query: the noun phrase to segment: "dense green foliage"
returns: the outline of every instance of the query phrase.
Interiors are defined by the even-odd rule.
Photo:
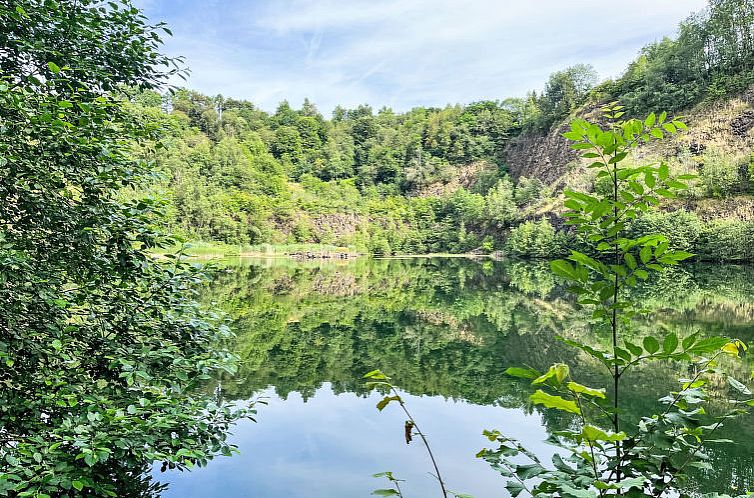
[[[172,131],[166,151],[147,155],[165,175],[151,187],[155,194],[165,192],[170,196],[174,220],[172,227],[190,238],[234,244],[293,243],[337,244],[370,253],[419,252],[463,252],[479,248],[486,239],[501,249],[503,229],[519,221],[544,192],[540,181],[523,179],[517,188],[501,170],[502,147],[517,122],[516,114],[501,103],[489,102],[438,109],[417,109],[401,115],[385,109],[375,114],[368,106],[349,111],[337,110],[334,119],[327,121],[308,102],[298,111],[283,103],[272,116],[258,110],[251,103],[209,98],[187,91],[179,91],[170,99],[171,115],[161,113],[156,95],[150,107],[149,93],[135,96],[132,112],[145,115]]]
[[[646,46],[620,79],[604,83],[595,91],[606,94],[610,98],[621,101],[630,113],[639,114],[643,112],[666,110],[675,111],[687,108],[703,99],[716,99],[744,90],[754,82],[754,4],[746,0],[709,0],[709,8],[691,16],[680,25],[677,39],[667,38]]]
[[[649,45],[621,79],[592,88],[597,79],[590,66],[578,65],[553,74],[540,95],[396,113],[389,109],[338,109],[326,120],[308,100],[297,110],[284,101],[272,115],[247,102],[181,90],[164,97],[154,90],[179,71],[178,62],[159,53],[164,25],[152,25],[128,2],[26,0],[0,5],[0,194],[0,307],[0,494],[8,496],[151,496],[161,488],[145,474],[155,461],[168,468],[186,469],[234,449],[225,439],[232,421],[249,413],[226,406],[219,395],[195,389],[220,372],[233,373],[236,361],[223,344],[231,336],[219,317],[194,302],[196,288],[206,275],[178,258],[154,259],[149,252],[174,243],[162,233],[166,226],[189,238],[233,244],[298,243],[335,244],[370,253],[491,251],[499,248],[520,256],[550,257],[577,243],[599,242],[592,251],[623,255],[610,266],[581,252],[570,256],[580,267],[558,265],[561,275],[576,280],[582,304],[603,304],[606,310],[630,314],[617,284],[605,284],[610,276],[630,287],[649,276],[644,268],[680,260],[689,250],[711,259],[750,260],[754,229],[747,221],[702,221],[692,212],[642,214],[630,210],[649,204],[654,183],[675,189],[665,167],[613,170],[611,202],[585,194],[570,193],[570,219],[602,220],[613,207],[632,221],[618,224],[616,210],[606,226],[608,243],[554,227],[548,208],[554,192],[536,179],[508,177],[505,164],[508,141],[522,133],[546,131],[591,101],[612,97],[622,99],[632,112],[660,107],[678,109],[743,90],[752,82],[754,7],[745,0],[711,0],[711,9],[683,23],[678,38]],[[504,397],[491,383],[467,392],[483,357],[457,346],[467,338],[463,320],[494,324],[493,345],[502,329],[525,333],[522,307],[532,326],[554,328],[526,296],[517,295],[501,309],[498,293],[493,292],[464,309],[432,309],[388,323],[384,316],[397,302],[374,304],[371,294],[351,317],[362,335],[331,345],[342,368],[368,370],[340,355],[357,344],[374,355],[406,355],[385,330],[432,330],[438,349],[454,343],[436,377],[453,364],[466,385],[437,384],[435,391],[459,396]],[[751,193],[751,155],[732,158],[712,149],[704,152],[700,183],[687,198],[720,198]],[[617,348],[614,313],[612,357],[582,347],[597,361],[616,368],[631,358],[677,359],[714,350],[717,342],[682,341],[668,333],[661,348],[646,338],[642,349],[626,341],[629,359]],[[283,377],[296,367],[318,367],[318,345],[309,335],[269,338],[301,351],[304,365],[276,364],[268,351],[256,350],[256,372]],[[596,433],[616,451],[616,461],[606,454],[600,464],[615,471],[617,489],[636,489],[635,481],[624,485],[621,474],[648,475],[622,460],[618,413],[611,412],[615,434]],[[632,448],[630,454],[652,468],[653,489],[661,490],[687,466]],[[693,441],[675,438],[670,449],[691,459],[699,452]],[[569,399],[540,394],[534,401],[577,413]],[[599,140],[608,133],[582,122],[582,135]],[[570,394],[604,398],[588,387],[568,385]],[[674,131],[677,125],[643,123],[654,134]],[[616,165],[625,158],[610,145],[599,144]],[[568,378],[560,365],[539,384]],[[650,232],[673,233],[672,246],[661,237],[645,237]],[[407,362],[406,382],[422,377]],[[737,343],[726,343],[725,352],[737,357]],[[538,283],[548,286],[548,292],[555,282],[538,274]],[[551,482],[562,492],[564,479],[559,473]],[[729,380],[731,387],[746,395],[745,386]],[[580,433],[577,444],[598,442]],[[677,415],[688,426],[696,414]],[[713,370],[709,362],[696,364],[705,372]],[[619,193],[617,181],[631,180]],[[630,249],[642,244],[637,260]],[[520,385],[505,386],[520,395]],[[639,133],[628,126],[623,136]]]
[[[159,488],[146,473],[155,460],[174,469],[202,465],[215,454],[232,452],[225,438],[229,424],[245,411],[232,410],[210,396],[190,393],[193,387],[219,370],[232,370],[235,362],[221,344],[230,334],[214,314],[202,310],[192,298],[204,274],[180,261],[155,261],[146,251],[167,242],[151,221],[160,215],[161,204],[151,200],[120,200],[122,189],[143,185],[150,166],[133,160],[130,142],[158,140],[159,129],[125,111],[117,90],[120,85],[152,87],[168,79],[176,62],[159,54],[163,26],[151,26],[128,1],[102,3],[90,0],[61,3],[31,0],[0,4],[0,198],[0,396],[0,496],[44,498],[70,496],[151,496]]]

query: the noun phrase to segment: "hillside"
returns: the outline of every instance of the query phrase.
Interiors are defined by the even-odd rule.
[[[405,112],[362,105],[352,109],[337,107],[329,120],[308,100],[297,110],[284,100],[272,114],[261,110],[251,102],[201,94],[184,88],[167,95],[138,91],[129,96],[131,111],[149,118],[165,131],[164,149],[135,148],[144,160],[152,161],[161,175],[144,189],[169,201],[169,228],[188,240],[241,246],[319,244],[349,247],[353,251],[375,254],[502,251],[519,256],[546,257],[560,253],[573,237],[557,215],[564,188],[586,191],[598,189],[592,173],[581,164],[562,136],[574,116],[600,121],[600,106],[616,100],[625,106],[628,117],[642,118],[651,112],[685,115],[689,131],[635,151],[633,162],[667,160],[674,172],[699,174],[699,179],[683,197],[662,206],[666,212],[634,222],[635,230],[682,230],[678,244],[705,259],[748,260],[754,251],[754,200],[750,199],[751,156],[754,145],[754,6],[742,0],[710,0],[709,8],[684,20],[675,39],[664,39],[647,45],[619,78],[599,83],[592,67],[580,64],[552,74],[542,92],[529,92],[528,96],[442,107],[418,107]]]
[[[732,166],[726,177],[729,183],[725,185],[710,185],[708,195],[719,199],[738,194],[748,193],[750,180],[748,172],[751,154],[754,149],[754,85],[741,94],[712,103],[704,102],[680,112],[689,128],[685,132],[649,146],[641,146],[635,155],[635,161],[667,160],[679,172],[692,172],[700,175],[704,180],[724,173],[719,170],[711,171],[710,164],[722,161]],[[584,163],[570,147],[562,134],[570,129],[567,120],[545,133],[536,131],[524,133],[514,139],[505,150],[505,161],[513,178],[526,177],[539,179],[548,184],[560,187],[569,186],[580,186],[590,174]],[[587,119],[594,119],[599,115],[593,102],[573,115]],[[705,192],[699,192],[699,196],[704,196]],[[705,173],[705,163],[708,167]]]

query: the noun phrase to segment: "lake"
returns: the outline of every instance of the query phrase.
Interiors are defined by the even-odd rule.
[[[234,428],[232,439],[241,454],[217,459],[204,468],[187,473],[154,473],[158,479],[169,484],[165,498],[260,497],[361,497],[389,484],[371,474],[390,470],[402,479],[405,498],[436,497],[440,494],[424,449],[417,440],[407,445],[404,439],[404,416],[396,404],[379,413],[374,404],[382,397],[364,387],[364,373],[379,368],[392,377],[431,444],[450,489],[479,498],[507,495],[504,479],[474,456],[487,442],[480,432],[494,428],[520,439],[545,458],[554,450],[544,442],[548,432],[568,426],[564,415],[531,407],[527,402],[530,387],[503,374],[506,367],[526,365],[543,370],[558,360],[570,364],[577,380],[588,385],[605,385],[607,379],[595,365],[556,338],[561,335],[604,341],[590,330],[586,316],[561,289],[545,263],[501,262],[455,258],[404,259],[300,262],[284,259],[230,261],[203,297],[228,312],[238,337],[234,348],[244,361],[238,375],[219,382],[226,397],[240,402],[261,398],[257,422],[243,421]],[[706,334],[726,334],[750,341],[754,336],[754,269],[748,267],[697,265],[666,272],[657,283],[637,290],[637,294],[655,314],[653,322],[639,323],[628,333],[641,337],[649,328],[673,330],[681,337],[699,330]],[[754,483],[754,427],[750,419],[737,421],[726,430],[736,435],[739,444],[712,448],[713,470],[698,473],[689,487],[701,492],[748,488]],[[630,416],[645,413],[656,405],[656,399],[675,388],[687,365],[658,363],[636,371],[626,382],[626,394],[631,400]],[[741,378],[749,378],[753,363],[746,359],[728,366]]]

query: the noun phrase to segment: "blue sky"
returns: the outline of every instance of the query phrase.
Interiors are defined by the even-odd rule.
[[[186,86],[209,94],[248,99],[264,109],[273,111],[279,101],[287,99],[296,107],[308,96],[327,115],[338,103],[350,107],[366,102],[377,108],[385,105],[402,111],[418,105],[434,106],[524,95],[529,89],[541,89],[550,73],[579,62],[591,63],[603,78],[618,75],[644,44],[675,33],[678,22],[706,5],[704,0],[634,0],[627,2],[596,0],[277,0],[262,1],[218,0],[135,0],[152,20],[166,20],[175,35],[165,43],[166,53],[185,56],[192,73]]]

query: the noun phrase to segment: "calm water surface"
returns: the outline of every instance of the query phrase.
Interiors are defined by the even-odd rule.
[[[235,347],[245,362],[236,378],[221,380],[226,397],[237,400],[264,398],[269,404],[259,407],[258,422],[241,422],[231,438],[242,454],[215,460],[208,467],[188,473],[155,474],[170,486],[163,496],[180,498],[245,497],[364,497],[386,484],[370,476],[388,469],[403,479],[406,498],[437,497],[438,493],[425,452],[416,441],[406,446],[403,434],[404,415],[393,404],[380,413],[374,405],[381,397],[364,389],[362,375],[378,367],[393,377],[430,441],[451,489],[480,498],[506,495],[504,480],[473,455],[487,443],[480,431],[493,427],[520,439],[545,458],[554,450],[543,442],[549,431],[565,428],[568,422],[559,414],[532,409],[527,404],[528,387],[503,375],[507,366],[522,365],[545,368],[557,360],[569,363],[578,379],[589,385],[603,385],[606,379],[594,365],[555,338],[559,333],[602,341],[590,329],[584,315],[560,289],[545,265],[450,259],[362,260],[345,263],[299,263],[288,260],[246,260],[231,262],[204,297],[230,312],[238,337]],[[726,334],[749,340],[754,339],[754,269],[734,266],[696,266],[666,274],[659,284],[639,290],[639,294],[657,314],[654,324],[639,324],[632,334],[641,335],[650,327],[662,326],[683,336],[695,332]],[[721,491],[720,484],[743,489],[754,482],[754,429],[751,418],[728,428],[743,442],[713,451],[714,470],[697,476],[691,486],[699,491]],[[630,416],[648,412],[663,393],[675,387],[674,379],[684,374],[684,365],[653,365],[628,379],[626,395],[631,397]],[[747,360],[731,367],[744,379],[753,366]]]

